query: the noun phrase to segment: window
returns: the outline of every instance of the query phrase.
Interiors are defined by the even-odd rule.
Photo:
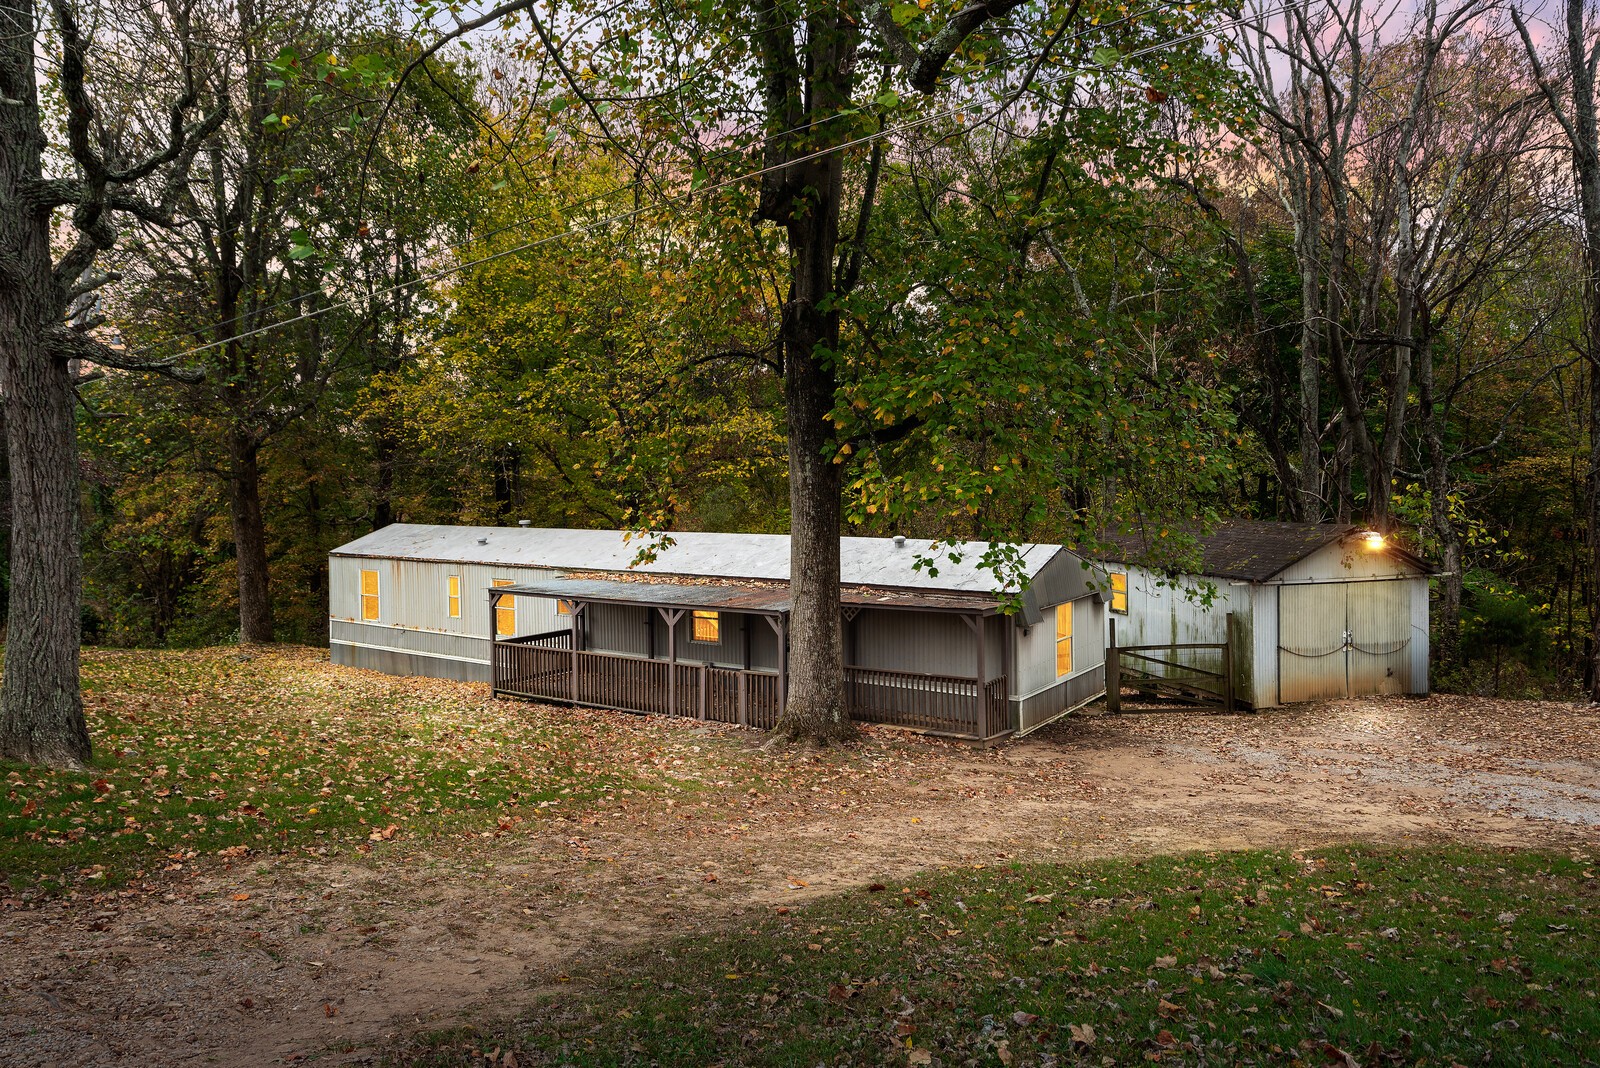
[[[449,618],[460,618],[460,576],[451,574],[447,579],[447,594],[448,614]]]
[[[570,616],[572,613],[572,603],[564,599],[558,599],[556,603],[556,611],[557,615]]]
[[[1126,573],[1111,572],[1109,577],[1111,590],[1110,605],[1110,612],[1128,615],[1128,577]]]
[[[516,633],[516,612],[514,599],[501,597],[496,601],[495,614],[495,632],[497,637],[514,637]],[[513,585],[515,581],[508,579],[492,579],[492,586],[501,587]]]
[[[1069,674],[1073,671],[1072,646],[1073,620],[1073,606],[1070,602],[1056,606],[1056,665],[1058,678]]]
[[[361,619],[365,621],[376,621],[380,619],[379,574],[377,570],[361,570],[360,575]]]
[[[708,643],[720,643],[720,617],[718,612],[712,611],[694,611],[692,619],[692,629],[691,636],[693,641]]]

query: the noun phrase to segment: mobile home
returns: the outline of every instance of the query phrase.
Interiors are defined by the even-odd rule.
[[[639,543],[618,531],[395,524],[344,545],[330,554],[330,644],[334,662],[388,672],[488,682],[496,693],[583,705],[771,726],[783,703],[788,675],[789,539],[786,535],[676,533],[654,560],[640,562]],[[841,541],[845,694],[853,717],[985,740],[1026,732],[1104,693],[1104,603],[1081,559],[1059,545],[1018,545],[1027,582],[1022,591],[996,591],[994,573],[977,566],[988,545],[968,542],[953,553],[925,541],[897,538],[846,538]]]

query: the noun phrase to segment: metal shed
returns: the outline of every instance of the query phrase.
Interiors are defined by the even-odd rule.
[[[1200,538],[1201,559],[1199,572],[1179,572],[1159,565],[1160,545],[1144,539],[1120,538],[1098,563],[1104,587],[1123,586],[1106,617],[1119,646],[1159,647],[1198,643],[1228,644],[1231,650],[1234,692],[1255,709],[1336,697],[1429,692],[1429,564],[1385,539],[1354,525],[1229,520]]]
[[[586,705],[714,718],[764,727],[774,719],[786,684],[789,553],[788,536],[681,532],[652,562],[638,563],[640,543],[619,531],[395,524],[344,545],[330,555],[330,644],[334,662],[384,671],[489,682],[497,692]],[[1059,545],[1018,545],[1027,582],[1016,614],[1005,614],[993,574],[978,565],[989,545],[969,542],[950,554],[921,539],[843,538],[841,592],[847,699],[858,718],[983,739],[1032,729],[1104,692],[1104,606],[1081,559]],[[937,568],[916,566],[932,556]]]

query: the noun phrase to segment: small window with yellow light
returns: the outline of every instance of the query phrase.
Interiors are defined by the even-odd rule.
[[[495,615],[495,629],[497,637],[513,637],[516,633],[516,614],[515,603],[512,598],[501,596],[496,600]],[[492,587],[502,587],[514,585],[514,580],[506,579],[492,579]]]
[[[1070,674],[1073,669],[1072,642],[1073,636],[1073,606],[1070,602],[1056,606],[1056,666],[1058,678]]]
[[[379,574],[377,570],[360,570],[360,581],[361,619],[365,621],[377,621],[380,617]]]
[[[720,643],[720,613],[713,611],[694,611],[692,619],[691,637],[693,641],[707,643]]]
[[[568,616],[572,615],[572,603],[564,599],[557,599],[556,604],[556,611],[557,615]]]
[[[447,606],[449,618],[460,618],[460,575],[448,575],[447,580]]]
[[[1124,615],[1128,614],[1128,577],[1126,573],[1111,572],[1109,576],[1111,593],[1109,606],[1111,612]]]

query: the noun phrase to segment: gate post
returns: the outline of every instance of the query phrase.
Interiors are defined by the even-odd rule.
[[[1233,646],[1235,631],[1235,614],[1229,611],[1225,617],[1225,640],[1222,651],[1223,690],[1224,710],[1230,714],[1236,710]]]
[[[1106,703],[1108,713],[1115,714],[1120,713],[1120,697],[1121,681],[1120,660],[1117,643],[1115,618],[1110,618],[1109,623],[1109,633],[1107,654],[1105,666],[1106,672]]]

